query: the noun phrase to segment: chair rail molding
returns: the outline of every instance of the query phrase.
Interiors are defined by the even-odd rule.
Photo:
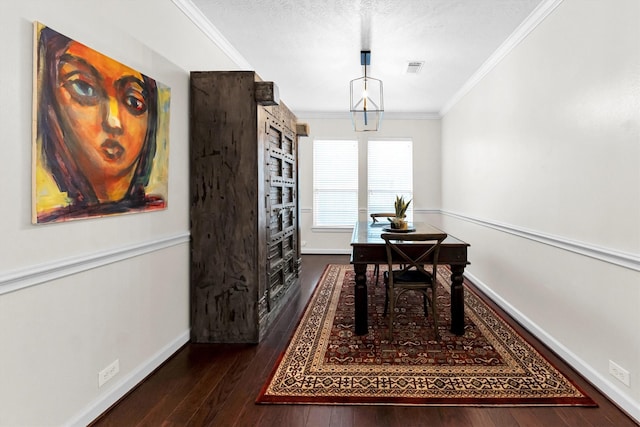
[[[351,113],[342,111],[329,111],[325,112],[315,111],[296,111],[295,113],[298,118],[302,120],[322,119],[329,120],[352,120]],[[442,118],[439,113],[435,112],[384,112],[384,120],[439,120]]]
[[[529,229],[486,219],[479,218],[445,210],[441,210],[442,214],[448,216],[514,235],[562,249],[636,271],[640,271],[640,254],[636,254],[619,251],[569,239],[559,236],[552,235]]]
[[[640,271],[640,254],[629,253],[573,240],[558,236],[495,221],[463,214],[451,211],[438,209],[414,209],[414,214],[427,215],[438,214],[451,217],[514,235],[558,248],[622,267],[636,271]],[[342,249],[338,250],[303,248],[303,253],[308,254],[351,253]],[[337,229],[312,227],[313,232],[349,232],[351,228]],[[309,215],[313,212],[312,208],[301,208],[301,213]],[[366,209],[360,209],[358,213],[366,213]]]
[[[0,295],[16,291],[88,270],[171,247],[190,242],[190,235],[187,231],[173,236],[164,237],[145,242],[81,256],[58,260],[0,274]]]

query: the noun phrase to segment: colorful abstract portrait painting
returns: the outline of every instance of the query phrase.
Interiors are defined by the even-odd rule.
[[[168,182],[170,88],[145,75],[37,22],[35,28],[34,83],[33,201],[32,222],[47,223],[111,215],[159,210],[167,208]]]

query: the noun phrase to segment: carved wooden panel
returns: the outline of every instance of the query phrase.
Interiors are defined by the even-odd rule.
[[[268,114],[266,125],[267,152],[266,156],[268,175],[265,187],[269,189],[269,197],[267,203],[267,212],[270,217],[267,238],[270,246],[269,271],[270,277],[269,288],[267,293],[269,305],[273,306],[277,305],[295,281],[298,274],[298,245],[296,185],[297,172],[296,165],[297,159],[295,134],[287,124],[287,115],[280,110],[278,114]]]

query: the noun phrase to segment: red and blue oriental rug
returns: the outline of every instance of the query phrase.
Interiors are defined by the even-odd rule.
[[[595,402],[560,372],[472,291],[465,287],[465,334],[458,337],[449,331],[450,319],[449,271],[445,266],[440,269],[438,299],[440,341],[435,341],[432,321],[425,318],[420,297],[409,292],[403,295],[397,305],[393,340],[388,340],[388,320],[384,315],[384,285],[369,286],[369,334],[362,336],[354,335],[354,271],[351,265],[329,265],[325,270],[290,341],[257,399],[257,403],[286,404],[357,404],[513,406],[518,405],[557,405],[596,406]],[[368,283],[372,283],[372,269],[369,269]]]

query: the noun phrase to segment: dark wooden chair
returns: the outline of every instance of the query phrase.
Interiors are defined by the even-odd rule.
[[[378,222],[377,218],[395,218],[395,213],[371,213],[370,216],[372,219],[372,223],[376,223]],[[379,280],[379,268],[380,264],[374,264],[374,275],[376,279],[376,285],[378,284]]]
[[[384,233],[380,236],[385,240],[387,256],[388,271],[384,273],[384,280],[386,288],[385,308],[384,315],[386,315],[389,307],[389,339],[393,340],[393,328],[395,308],[399,296],[408,291],[417,291],[423,295],[423,306],[426,318],[428,315],[427,305],[431,306],[436,341],[440,339],[438,330],[437,295],[437,270],[439,253],[442,242],[447,237],[447,233]],[[414,246],[402,245],[408,242],[422,242],[426,245]],[[394,270],[392,266],[402,264],[401,269]],[[425,269],[425,265],[432,265],[430,270]]]

